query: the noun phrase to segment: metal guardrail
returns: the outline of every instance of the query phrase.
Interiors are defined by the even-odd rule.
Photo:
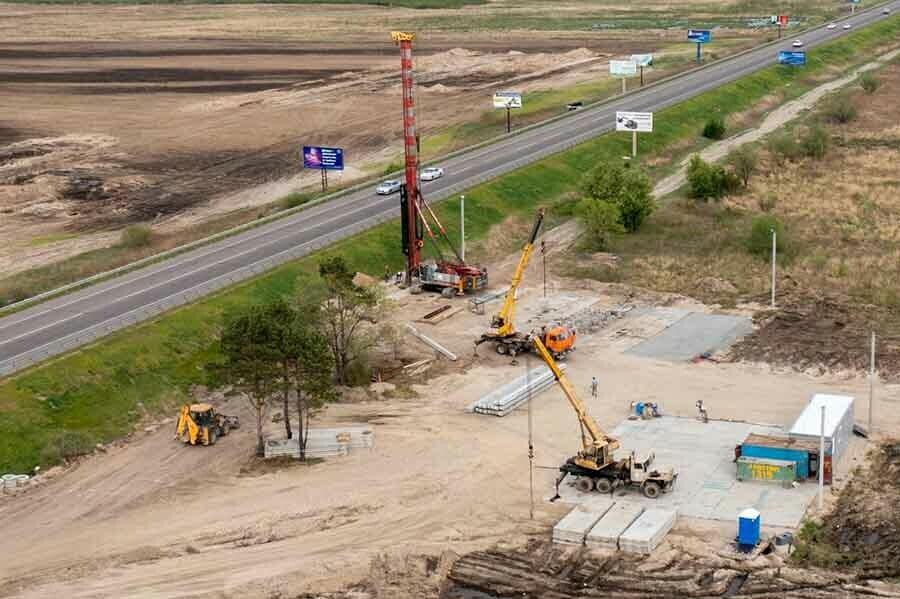
[[[27,306],[140,268],[264,225],[293,215],[318,205],[350,194],[365,188],[385,176],[367,178],[352,186],[316,199],[297,207],[284,210],[250,222],[130,263],[53,289],[5,306],[0,307],[0,313],[19,310]],[[579,113],[598,110],[607,104],[687,75],[707,69],[765,47],[781,44],[783,40],[779,39],[755,46],[722,58],[651,82],[644,86],[588,104]],[[429,164],[453,159],[562,120],[576,116],[571,113],[564,113],[518,129],[510,134],[503,134],[424,163]],[[879,9],[884,2],[862,10],[856,14],[862,14]],[[609,131],[592,132],[588,138],[580,137],[579,143]],[[561,150],[531,159],[535,161]],[[797,30],[798,34],[812,30],[808,28]],[[457,190],[461,186],[457,184],[450,187]],[[451,192],[436,199],[444,198],[455,192]],[[395,170],[389,177],[402,172]],[[851,14],[835,20],[844,20]],[[472,186],[467,184],[463,189]]]
[[[340,228],[326,235],[257,261],[173,295],[107,320],[9,359],[0,362],[0,376],[4,376],[89,343],[114,332],[133,325],[237,283],[242,282],[292,260],[299,258],[375,226],[396,218],[396,210],[390,209],[361,221]],[[8,309],[55,295],[134,269],[247,230],[355,191],[368,184],[361,185],[324,197],[289,211],[285,211],[136,262],[77,282],[6,307]],[[562,152],[612,130],[610,126],[570,138],[564,142],[544,147],[538,151],[447,187],[436,196],[436,201],[443,199],[554,154]],[[646,89],[692,72],[722,64],[721,60],[653,83],[640,89]],[[597,109],[610,102],[621,99],[622,95],[610,99],[591,106]],[[722,60],[728,60],[747,52],[760,49],[764,44]],[[534,129],[558,118],[528,127]],[[468,149],[460,154],[471,152],[485,144]],[[874,7],[856,14],[878,9]]]

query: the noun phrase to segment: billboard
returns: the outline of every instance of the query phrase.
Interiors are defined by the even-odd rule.
[[[653,126],[653,113],[617,111],[615,127],[617,132],[618,131],[652,132]]]
[[[800,51],[779,51],[778,56],[778,62],[779,64],[795,66],[802,66],[806,64],[806,52]]]
[[[653,61],[653,54],[633,54],[630,58],[631,61],[636,63],[638,67],[643,67],[651,65]]]
[[[689,29],[687,33],[687,40],[691,42],[700,43],[707,43],[711,42],[711,30],[697,30]]]
[[[522,108],[522,98],[520,92],[495,92],[493,96],[493,108]]]
[[[340,171],[344,170],[343,155],[343,149],[339,148],[335,148],[311,146],[303,146],[302,153],[304,168],[324,170],[336,170]]]
[[[631,60],[610,60],[609,65],[610,75],[616,77],[631,77],[637,75],[637,64]]]
[[[773,25],[777,25],[783,27],[788,26],[789,19],[789,15],[773,15],[770,17],[770,21]]]

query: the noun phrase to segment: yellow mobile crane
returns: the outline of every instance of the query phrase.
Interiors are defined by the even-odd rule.
[[[569,474],[576,478],[575,487],[582,492],[596,491],[608,494],[615,486],[624,485],[638,486],[647,497],[656,498],[663,492],[669,492],[674,486],[678,474],[671,468],[651,466],[655,456],[652,452],[647,456],[637,459],[633,450],[625,459],[615,460],[612,453],[619,448],[619,441],[603,433],[578,397],[573,386],[559,368],[550,352],[538,336],[533,336],[532,341],[536,351],[551,370],[556,380],[576,414],[580,425],[582,449],[564,463],[559,469],[561,473],[556,482],[557,493],[554,499],[559,498],[559,485]]]
[[[530,337],[515,330],[514,319],[518,289],[534,248],[534,244],[540,231],[545,214],[544,209],[540,209],[537,213],[529,239],[524,247],[501,309],[493,316],[490,329],[475,342],[476,350],[479,344],[489,341],[494,342],[496,351],[501,354],[509,354],[514,357],[519,353],[529,351],[531,347]],[[576,331],[563,326],[554,326],[549,329],[543,328],[541,334],[542,342],[554,356],[560,357],[574,349]]]

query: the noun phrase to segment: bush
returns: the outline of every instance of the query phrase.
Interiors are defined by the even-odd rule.
[[[720,140],[724,138],[726,131],[726,127],[722,117],[712,117],[705,125],[702,134],[705,138],[713,140]]]
[[[760,210],[767,213],[773,211],[777,204],[778,199],[776,194],[772,192],[768,192],[759,198],[758,202]]]
[[[774,228],[776,235],[776,247],[779,252],[783,252],[785,245],[785,237],[783,225],[779,219],[772,215],[763,215],[754,218],[752,222],[751,231],[748,243],[748,251],[752,254],[763,257],[767,257],[771,255],[772,239],[772,231]]]
[[[625,232],[625,230],[620,221],[621,217],[619,209],[609,202],[587,197],[579,201],[576,209],[579,219],[585,228],[589,242],[594,250],[607,251],[613,234]]]
[[[91,453],[95,449],[95,444],[92,438],[88,435],[82,432],[76,431],[67,431],[60,434],[55,438],[42,450],[41,457],[41,462],[47,465],[58,463],[65,460]]]
[[[308,202],[314,198],[313,194],[307,193],[299,193],[295,192],[284,197],[279,200],[279,205],[281,209],[286,210],[300,206]]]
[[[776,135],[769,139],[767,146],[770,153],[773,159],[778,165],[782,165],[788,161],[793,161],[799,159],[802,154],[800,146],[792,133],[788,132]]]
[[[606,202],[614,206],[618,211],[619,221],[625,232],[635,233],[645,220],[654,210],[655,204],[652,194],[652,184],[648,176],[639,169],[627,168],[615,163],[601,163],[588,174],[582,184],[582,189],[586,197],[599,202]]]
[[[826,119],[833,122],[842,124],[851,122],[857,117],[857,109],[852,97],[849,94],[843,93],[835,96],[825,104],[822,112]]]
[[[859,78],[859,83],[862,88],[866,93],[871,94],[875,92],[880,85],[880,81],[870,72],[867,72],[862,74]]]
[[[800,147],[803,154],[808,157],[818,159],[824,158],[828,151],[830,143],[830,139],[826,130],[820,125],[812,125],[806,132],[800,140]]]
[[[687,173],[687,177],[692,197],[705,200],[714,199],[719,199],[739,188],[741,182],[736,175],[727,171],[721,166],[705,162],[699,155],[694,155],[691,159]]]
[[[382,177],[386,177],[404,169],[404,163],[400,162],[392,162],[385,167],[381,174]]]
[[[751,148],[746,146],[742,146],[731,151],[726,158],[726,161],[731,167],[736,176],[740,178],[745,188],[749,186],[749,180],[756,170],[757,162],[756,152]]]
[[[702,133],[703,137],[713,140],[720,140],[724,138],[726,130],[726,127],[724,121],[721,117],[713,117],[705,125]]]
[[[126,228],[121,234],[120,245],[126,248],[134,248],[145,247],[151,242],[153,235],[151,228],[146,226],[137,225]]]

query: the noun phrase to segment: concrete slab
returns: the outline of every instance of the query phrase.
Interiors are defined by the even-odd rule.
[[[644,511],[644,507],[640,504],[628,501],[617,501],[593,527],[586,535],[585,543],[589,548],[606,549],[618,549],[619,538]]]
[[[686,517],[737,522],[737,514],[749,506],[761,511],[763,526],[798,527],[809,504],[816,494],[815,482],[801,482],[796,488],[784,488],[778,483],[758,481],[736,482],[736,468],[733,462],[734,448],[751,432],[763,434],[785,434],[781,428],[747,423],[712,421],[706,424],[693,419],[664,416],[653,420],[623,421],[612,433],[621,440],[622,451],[633,450],[639,452],[655,451],[657,464],[674,466],[679,476],[674,490],[656,499],[644,498],[637,489],[624,488],[616,491],[614,500],[638,503],[647,507],[676,510],[681,517]],[[561,501],[573,504],[581,503],[597,493],[583,494],[575,489],[570,478],[560,486]]]
[[[594,500],[575,507],[553,528],[552,542],[567,544],[582,545],[587,534],[594,526],[608,511],[615,503],[609,499],[598,501]]]
[[[658,334],[629,349],[626,353],[650,358],[673,361],[681,361],[688,360],[707,351],[712,352],[725,349],[741,337],[752,331],[752,322],[748,317],[690,312]]]
[[[674,525],[677,513],[673,510],[665,510],[657,508],[648,508],[633,522],[619,538],[619,549],[626,552],[648,555],[659,545]]]

